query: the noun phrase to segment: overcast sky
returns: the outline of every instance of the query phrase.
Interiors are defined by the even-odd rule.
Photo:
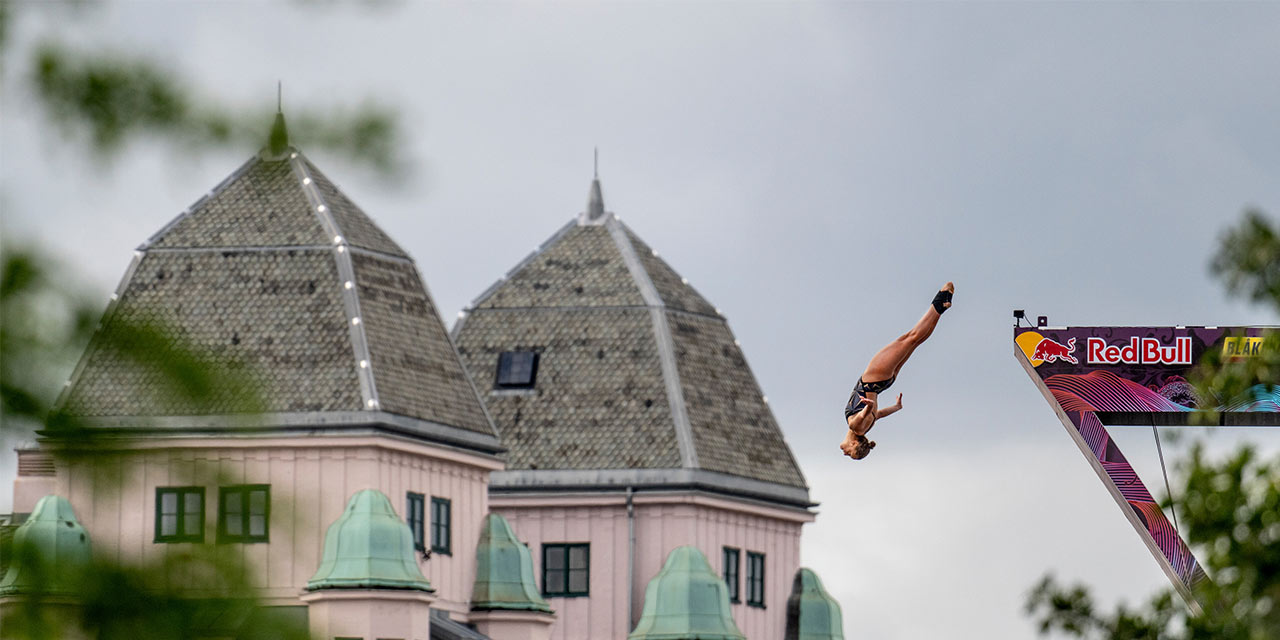
[[[18,6],[0,95],[0,195],[6,235],[38,243],[70,265],[104,306],[138,244],[237,168],[256,148],[210,154],[139,141],[106,166],[46,122],[22,84],[31,43],[50,36],[92,51],[101,47],[156,56],[214,101],[252,107],[270,104],[282,79],[285,108],[355,107],[369,98],[398,107],[412,164],[399,185],[318,150],[302,150],[414,257],[446,321],[584,207],[596,145],[606,204],[727,316],[811,485],[820,513],[803,537],[803,557],[843,605],[847,638],[1026,638],[1033,632],[1021,609],[1026,590],[1047,570],[1095,584],[1104,600],[1142,601],[1166,579],[1013,356],[1011,309],[1046,315],[1057,325],[1277,324],[1276,316],[1227,299],[1205,269],[1216,235],[1251,204],[1280,215],[1280,4],[654,3],[563,4],[257,3],[119,2],[77,11]],[[870,354],[910,326],[945,280],[957,282],[956,305],[898,378],[906,409],[878,427],[876,454],[855,464],[836,450],[844,430],[840,410]],[[1121,433],[1118,440],[1154,493],[1162,483],[1150,430]],[[1258,429],[1214,437],[1218,449],[1242,439],[1280,451],[1280,431]],[[11,476],[11,452],[0,465]]]

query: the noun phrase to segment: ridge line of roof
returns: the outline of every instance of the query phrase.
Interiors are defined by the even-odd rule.
[[[783,430],[757,378],[737,337],[734,335],[734,344],[746,365],[746,370],[751,372],[750,378],[754,384],[766,409],[781,435]],[[719,307],[715,307],[716,315],[711,315],[670,307],[665,307],[666,313],[681,314],[699,318],[715,319],[723,323],[725,327],[729,329],[728,317],[721,311]],[[791,460],[793,467],[803,480],[803,472],[787,440],[784,436],[781,441],[785,451]],[[619,219],[615,220],[629,236],[639,239],[638,235]],[[683,283],[699,296],[706,300],[704,296],[685,279]],[[658,254],[656,250],[651,249],[653,256],[658,259]],[[628,246],[634,247],[628,240]]]
[[[664,306],[654,307],[647,305],[567,305],[569,306],[539,307],[526,306],[516,307],[488,307],[469,311],[466,315],[470,316],[478,313],[497,312],[551,312],[574,311],[610,310],[646,310],[656,308],[661,309],[667,312],[720,321],[728,325],[727,318],[723,315],[715,315]]]
[[[255,154],[238,168],[209,191],[199,198],[166,224],[159,230],[146,239],[137,249],[142,250],[148,249],[150,245],[194,212],[205,201],[221,192],[229,184],[244,174],[253,166],[262,161],[260,157]]]
[[[333,245],[325,245],[313,244],[311,245],[265,245],[243,246],[213,246],[191,247],[151,247],[145,250],[149,253],[206,253],[243,252],[247,253],[277,251],[332,251]]]
[[[740,341],[729,327],[728,317],[722,313],[715,317],[722,322],[729,331],[734,340],[734,344],[743,360],[746,370],[751,373],[750,377],[760,395],[765,409],[777,427],[779,434],[786,436],[781,425],[773,411],[765,393],[749,362],[746,352],[742,347]],[[782,436],[780,440],[785,451],[791,459],[792,465],[803,481],[808,482],[804,478],[804,473],[786,438]],[[667,312],[685,314],[705,318],[711,318],[712,316],[690,312],[684,310],[668,308]]]
[[[107,307],[104,311],[87,346],[54,402],[54,407],[60,409],[64,407],[64,403],[69,400],[69,394],[78,382],[92,356],[101,345],[98,334],[114,316],[118,310],[122,296],[138,267],[148,251],[140,248],[135,250],[128,266],[115,290],[110,296]]]
[[[501,437],[497,424],[493,419],[480,393],[471,373],[464,363],[458,351],[457,346],[442,316],[437,312],[432,314],[440,325],[454,358],[463,374],[474,395],[475,399],[488,423],[493,434],[501,442]],[[409,258],[408,263],[423,290],[424,294],[435,308],[434,299],[425,280],[418,269],[416,264]]]
[[[622,257],[625,264],[648,306],[654,332],[662,372],[683,467],[698,468],[698,457],[693,441],[692,428],[687,412],[677,364],[675,358],[674,343],[665,314],[665,306],[651,278],[640,262],[634,247],[616,216],[608,216],[604,224]]]
[[[500,279],[496,281],[468,304],[463,311],[465,313],[475,308],[494,293],[500,286],[506,282],[515,274],[557,243],[567,234],[569,230],[579,225],[575,216],[535,249],[535,250],[506,272]]]
[[[314,169],[332,188],[336,195],[341,196],[351,208],[355,214],[359,214],[393,246],[408,256],[408,252],[391,238],[356,202],[340,188],[336,182],[325,174],[301,152],[294,149],[300,160],[306,165]],[[329,215],[332,220],[337,233],[346,239],[348,231],[340,225],[336,218],[332,218],[332,207],[329,207]]]
[[[401,256],[384,252],[379,250],[351,245],[347,245],[347,250],[352,253],[358,253],[369,256],[401,263],[414,267],[416,274],[416,264],[412,258],[405,256]],[[425,292],[426,284],[419,273],[418,275],[420,282],[423,286]]]
[[[714,306],[706,296],[690,283],[690,281],[675,270],[674,266],[662,259],[657,250],[650,247],[651,255],[660,262],[664,264],[671,270],[673,274],[680,276],[682,281],[682,285],[686,287],[693,293],[704,301],[710,306],[714,307],[718,315],[723,316],[719,308]],[[619,218],[618,221],[622,226],[628,235],[638,241],[644,242],[639,235],[627,225]]]
[[[367,335],[361,320],[360,305],[354,270],[348,251],[348,244],[332,215],[329,207],[306,166],[307,162],[294,150],[289,155],[290,168],[299,180],[299,185],[320,222],[329,233],[334,243],[334,258],[339,275],[342,280],[342,291],[343,305],[347,315],[348,332],[350,339],[363,401],[362,409],[378,409],[379,405]]]
[[[308,251],[331,251],[335,246],[331,244],[322,245],[316,244],[309,245],[266,245],[244,246],[215,246],[193,247],[151,247],[143,250],[147,252],[166,253],[211,253],[234,252]],[[383,252],[378,250],[348,245],[346,250],[406,264],[413,264],[413,260],[407,257]]]

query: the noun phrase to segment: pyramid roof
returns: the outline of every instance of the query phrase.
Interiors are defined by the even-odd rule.
[[[452,329],[459,353],[478,385],[508,453],[507,471],[493,475],[492,486],[497,491],[548,486],[692,485],[759,496],[794,504],[809,504],[805,480],[724,316],[614,214],[604,211],[596,181],[587,208],[470,305]],[[539,354],[536,382],[532,389],[495,388],[499,354],[510,351],[533,351]]]
[[[215,362],[240,367],[254,376],[265,406],[253,408],[269,426],[332,427],[373,424],[492,451],[499,449],[491,421],[456,353],[413,260],[298,149],[285,146],[279,154],[263,150],[139,247],[103,319],[103,331],[117,325],[156,324]],[[62,400],[64,408],[101,425],[191,427],[223,424],[216,418],[243,412],[233,399],[196,406],[166,392],[164,376],[101,344],[101,330],[82,359]]]

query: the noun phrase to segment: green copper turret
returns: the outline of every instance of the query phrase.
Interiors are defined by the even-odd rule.
[[[680,546],[670,553],[661,571],[649,583],[646,589],[643,613],[634,631],[628,636],[629,640],[746,640],[731,616],[727,587],[721,577],[715,574],[703,554],[695,546]]]
[[[534,578],[532,558],[528,547],[517,540],[507,521],[499,514],[488,514],[485,519],[477,550],[477,572],[473,589],[471,606],[472,610],[525,610],[551,612],[550,606],[539,594]]]
[[[15,532],[12,544],[14,558],[0,583],[0,595],[37,592],[45,594],[73,592],[77,573],[90,562],[90,543],[87,533],[77,520],[69,501],[57,495],[48,495],[39,500],[29,518]]]
[[[434,590],[419,568],[413,554],[413,537],[408,525],[396,515],[387,497],[378,490],[368,489],[356,493],[350,500],[344,512],[327,530],[321,565],[307,585],[308,590],[343,588]]]
[[[797,571],[793,584],[792,592],[787,601],[787,619],[784,640],[843,640],[841,609],[835,599],[826,592],[816,573],[807,568],[802,568]]]

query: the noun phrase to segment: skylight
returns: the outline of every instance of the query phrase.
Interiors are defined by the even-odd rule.
[[[538,352],[528,351],[508,351],[500,354],[498,364],[495,388],[506,389],[531,388],[535,385],[539,356]]]

